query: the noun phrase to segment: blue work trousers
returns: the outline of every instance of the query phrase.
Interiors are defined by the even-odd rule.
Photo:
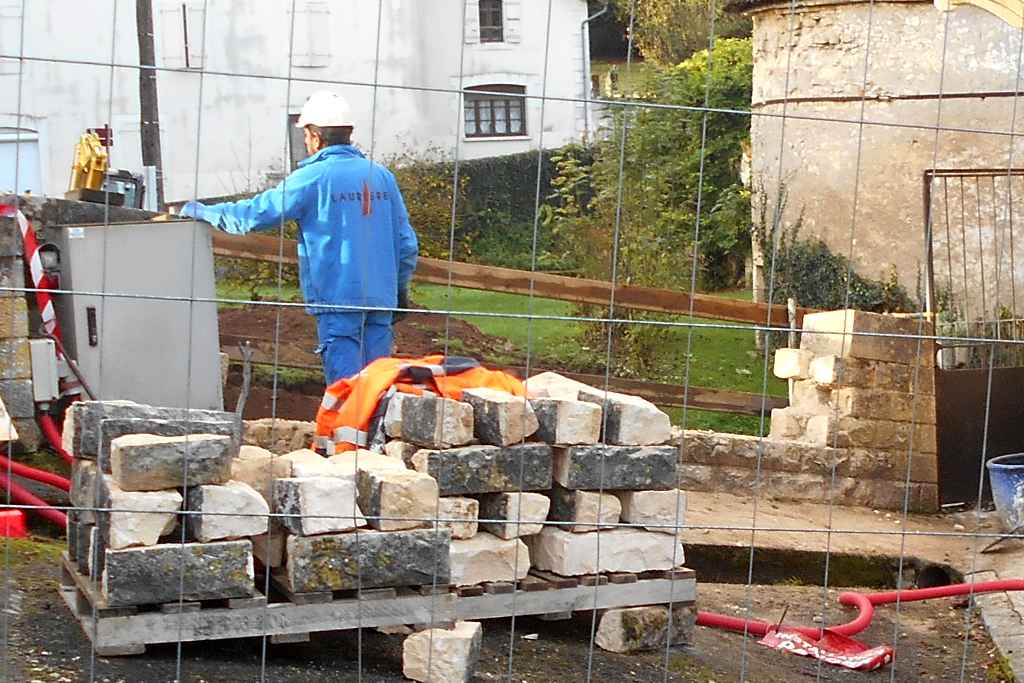
[[[353,376],[374,360],[391,355],[393,339],[392,324],[392,313],[387,311],[328,313],[316,315],[319,344],[317,351],[321,355],[326,384],[330,385],[340,379]]]

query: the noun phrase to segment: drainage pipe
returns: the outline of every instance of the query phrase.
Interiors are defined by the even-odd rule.
[[[73,458],[70,454],[66,452],[62,446],[62,440],[60,432],[50,415],[40,412],[37,417],[37,421],[41,429],[49,444],[63,460],[70,464],[73,462]]]
[[[33,506],[31,509],[47,520],[59,526],[63,529],[67,529],[67,519],[66,515],[10,480],[6,475],[0,474],[0,487],[5,488],[9,491],[12,500],[23,505]]]
[[[70,493],[70,481],[62,476],[46,471],[30,467],[10,460],[0,454],[0,473],[4,474],[8,473],[26,478],[58,488]]]
[[[833,632],[849,637],[857,634],[868,628],[872,620],[875,606],[900,602],[912,602],[933,599],[995,592],[1024,591],[1024,579],[1007,579],[993,581],[956,584],[937,587],[873,593],[845,592],[838,597],[840,604],[858,609],[858,615],[849,622],[828,629]],[[697,616],[697,625],[739,632],[761,637],[777,625],[762,621],[700,611]],[[822,636],[823,629],[819,627],[787,627],[806,636],[817,639]]]

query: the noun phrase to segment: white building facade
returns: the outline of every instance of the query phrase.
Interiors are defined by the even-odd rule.
[[[587,127],[582,102],[590,88],[586,0],[153,0],[154,32],[166,201],[239,193],[258,189],[301,157],[288,126],[310,93],[325,88],[343,93],[351,103],[356,121],[355,142],[366,152],[385,162],[398,156],[479,158],[560,146],[581,137]],[[113,132],[110,167],[141,173],[138,41],[134,0],[32,0],[0,0],[0,189],[60,196],[67,188],[74,145],[84,130],[109,124]]]

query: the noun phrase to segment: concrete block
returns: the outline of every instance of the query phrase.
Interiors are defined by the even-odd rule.
[[[21,297],[0,297],[0,338],[24,338],[29,336],[28,311],[26,300],[22,295]]]
[[[595,643],[603,650],[623,654],[655,650],[662,651],[667,647],[692,644],[696,618],[695,609],[690,605],[672,605],[671,619],[668,605],[649,606],[608,610],[601,617],[595,636]]]
[[[229,481],[222,485],[201,485],[187,489],[187,508],[192,514],[187,515],[187,529],[193,538],[202,542],[239,538],[268,533],[270,506],[260,493],[244,482]]]
[[[611,528],[620,521],[621,505],[619,498],[611,492],[603,493],[568,489],[556,484],[549,493],[551,504],[548,520],[570,523],[558,527],[575,533],[594,531],[599,528]]]
[[[438,522],[439,528],[449,530],[453,539],[466,539],[475,535],[478,530],[479,502],[473,498],[451,496],[438,498],[438,520],[450,520]]]
[[[444,496],[525,490],[545,490],[551,487],[552,459],[552,448],[544,444],[528,443],[519,445],[503,447],[491,446],[474,446],[445,450],[421,450],[413,456],[413,465],[416,470],[431,475],[438,482],[440,495]]]
[[[675,488],[676,468],[680,450],[675,446],[655,446],[641,447],[592,445],[555,449],[553,476],[555,480],[565,488],[588,490],[657,490]]]
[[[313,536],[288,536],[287,543],[286,575],[290,589],[296,592],[309,592],[366,588],[432,585],[435,579],[440,586],[450,584],[449,553],[450,536],[448,532],[429,529],[389,532],[368,531],[356,533]]]
[[[589,402],[574,400],[542,398],[530,400],[537,418],[539,427],[535,437],[546,443],[560,445],[575,445],[594,444],[599,441],[602,424],[602,413],[601,406]]]
[[[189,601],[252,596],[255,592],[252,550],[248,540],[202,544],[198,543],[170,544],[120,550],[109,550],[106,554],[106,566],[102,581],[103,591],[110,607],[133,605],[175,602],[181,599]]]
[[[602,406],[604,412],[603,439],[605,443],[624,446],[665,444],[671,439],[671,423],[669,417],[652,403],[638,397],[587,388],[579,392],[579,399]]]
[[[393,531],[432,526],[430,521],[437,514],[438,502],[438,483],[427,474],[405,470],[362,470],[357,474],[358,504],[364,514],[370,517],[368,523],[372,528],[382,531]]]
[[[616,494],[621,503],[621,518],[623,522],[645,527],[649,531],[676,535],[685,524],[686,516],[686,496],[683,491],[676,489],[664,491],[623,491]]]
[[[487,532],[481,532],[473,537],[465,540],[452,540],[450,546],[451,585],[465,586],[488,582],[504,582],[520,580],[526,577],[531,565],[530,551],[521,538],[503,540]]]
[[[401,411],[402,421],[401,434],[403,440],[429,448],[445,449],[470,443],[473,439],[474,431],[473,408],[468,404],[449,399],[430,396],[408,396],[403,399]]]
[[[482,626],[477,622],[456,622],[453,629],[431,629],[415,633],[407,637],[403,643],[403,675],[410,680],[428,683],[467,683],[472,679],[480,654],[482,639]]]
[[[486,531],[504,540],[540,533],[548,514],[551,502],[547,496],[539,493],[523,492],[485,494],[480,497],[480,526]]]
[[[6,412],[10,417],[30,419],[35,417],[35,404],[31,379],[20,379],[18,380],[0,380],[0,398],[6,408]]]
[[[274,511],[287,516],[278,518],[281,525],[291,533],[302,536],[346,531],[365,525],[366,521],[356,501],[356,488],[353,476],[341,477],[316,477],[277,479],[274,484]]]
[[[797,348],[781,348],[775,351],[773,372],[776,377],[782,379],[808,379],[810,371],[810,365],[815,355],[810,351]]]
[[[464,390],[462,400],[473,407],[474,434],[482,443],[503,446],[520,443],[536,432],[539,426],[537,418],[529,401],[524,397],[518,397],[503,391],[486,388]]]
[[[28,338],[11,338],[9,339],[0,339],[0,380],[23,379],[31,379],[31,362]]]
[[[933,366],[935,361],[934,342],[927,340],[918,340],[919,336],[933,336],[933,327],[929,323],[910,318],[852,310],[837,310],[804,315],[800,348],[812,352],[816,355],[831,355],[910,364],[919,363],[926,366]]]
[[[526,538],[533,567],[565,576],[573,576],[609,572],[639,572],[649,570],[667,570],[685,563],[682,544],[672,535],[623,528],[582,534],[577,534],[548,526],[539,534]]]
[[[165,437],[143,434],[133,434],[119,437],[111,442],[111,471],[117,485],[127,491],[152,491],[187,486],[224,483],[230,479],[232,461],[235,451],[231,437],[214,435],[194,435],[183,437]]]

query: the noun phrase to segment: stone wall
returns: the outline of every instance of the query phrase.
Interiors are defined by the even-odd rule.
[[[938,474],[933,343],[917,337],[932,334],[931,326],[914,319],[849,311],[833,311],[805,316],[800,349],[781,349],[776,353],[775,375],[793,382],[790,407],[772,410],[770,435],[766,438],[695,431],[684,432],[681,471],[682,488],[692,490],[733,491],[757,487],[772,497],[900,510],[906,497],[910,511],[932,511],[938,508]],[[754,476],[760,460],[760,479]]]
[[[822,238],[834,252],[850,256],[859,272],[869,278],[884,278],[893,266],[912,297],[922,289],[926,260],[922,190],[926,168],[1003,168],[1024,157],[1024,140],[1006,135],[1024,124],[1024,109],[1014,106],[1021,33],[986,11],[968,5],[943,14],[929,2],[868,3],[857,0],[843,3],[799,2],[791,13],[789,3],[756,3],[752,12],[754,64],[751,129],[753,186],[767,193],[765,200],[773,207],[780,183],[786,194],[785,226],[802,219],[800,238]],[[1009,229],[1008,202],[998,203],[995,216],[987,205],[980,222],[970,197],[967,230],[971,240],[966,273],[991,270],[996,258],[993,231]],[[989,310],[1010,302],[1007,294],[1001,302],[989,295]],[[766,287],[763,269],[756,273],[755,289]],[[983,195],[988,201],[990,192],[986,180]],[[1024,286],[1024,274],[1018,274],[1019,286]],[[979,250],[979,232],[986,246]],[[935,126],[954,129],[935,132]],[[754,206],[755,221],[762,213]]]

